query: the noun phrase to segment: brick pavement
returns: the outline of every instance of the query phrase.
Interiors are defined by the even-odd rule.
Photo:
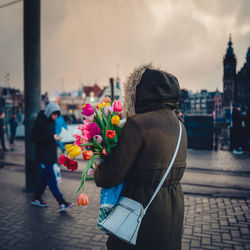
[[[90,205],[86,207],[74,207],[66,213],[58,213],[58,208],[56,202],[48,191],[45,193],[44,198],[49,204],[49,208],[37,208],[30,205],[31,194],[28,194],[22,191],[25,183],[24,168],[16,166],[7,166],[0,169],[0,199],[1,203],[0,208],[0,248],[4,250],[7,249],[36,249],[47,250],[58,249],[62,250],[89,249],[106,249],[105,246],[106,237],[95,225],[98,212],[99,190],[92,181],[87,182],[86,189],[90,199]],[[185,214],[183,242],[183,249],[250,249],[250,199],[211,198],[213,197],[185,195]],[[73,201],[76,197],[75,191],[78,187],[79,181],[78,177],[72,179],[72,174],[63,171],[63,181],[60,187],[66,199]]]

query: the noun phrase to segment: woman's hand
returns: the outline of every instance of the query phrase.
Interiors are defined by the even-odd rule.
[[[57,141],[61,139],[61,137],[60,137],[56,134],[54,134],[54,140]]]

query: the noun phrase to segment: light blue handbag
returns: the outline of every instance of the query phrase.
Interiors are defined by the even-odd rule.
[[[134,200],[124,196],[120,197],[120,198],[117,204],[106,218],[100,224],[104,229],[117,237],[122,240],[132,245],[136,245],[137,236],[142,219],[150,205],[159,191],[170,171],[175,160],[179,147],[181,139],[182,131],[182,127],[181,122],[179,122],[180,130],[176,148],[172,159],[168,167],[168,168],[159,184],[147,206],[143,208],[142,204]]]

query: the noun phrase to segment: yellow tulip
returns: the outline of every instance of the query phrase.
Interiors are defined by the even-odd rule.
[[[72,159],[78,156],[82,151],[80,147],[76,145],[68,144],[66,146],[65,144],[65,149],[68,153],[68,156]]]
[[[107,102],[104,104],[104,107],[110,106],[110,104],[111,103]]]
[[[118,115],[116,115],[112,117],[111,122],[113,125],[118,125],[120,123],[120,119]]]
[[[65,146],[65,150],[68,152],[71,148],[75,146],[76,145],[70,144],[66,144]]]
[[[99,110],[102,111],[100,110],[104,107],[104,103],[98,103],[97,105]]]

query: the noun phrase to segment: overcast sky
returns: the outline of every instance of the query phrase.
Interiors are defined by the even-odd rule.
[[[222,89],[222,62],[227,46],[229,34],[232,33],[233,46],[237,57],[237,69],[241,68],[245,61],[245,56],[250,43],[250,0],[123,0],[41,0],[41,31],[42,43],[41,47],[42,71],[42,91],[53,93],[57,90],[64,90],[68,91],[78,88],[82,80],[86,86],[96,83],[102,86],[107,85],[110,77],[116,77],[118,73],[123,83],[134,67],[144,63],[152,62],[156,66],[168,71],[176,76],[179,80],[181,87],[196,91],[205,88],[209,90]],[[0,9],[0,82],[1,86],[5,85],[4,76],[9,71],[11,87],[23,88],[23,3],[22,2]],[[13,0],[0,0],[0,5],[7,3]]]

